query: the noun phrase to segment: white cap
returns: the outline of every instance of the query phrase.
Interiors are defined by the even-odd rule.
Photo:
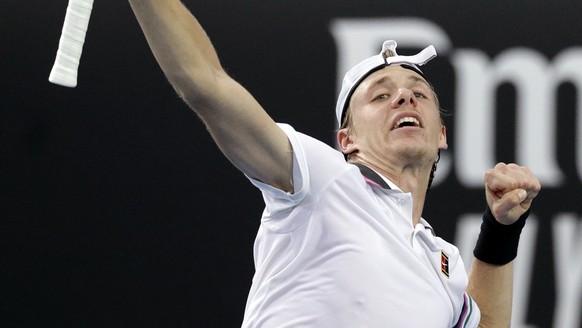
[[[381,68],[392,65],[402,65],[415,71],[424,76],[418,66],[422,66],[436,56],[436,51],[434,46],[430,45],[416,55],[410,56],[403,56],[396,53],[397,42],[393,40],[388,40],[383,43],[382,51],[377,55],[368,58],[359,63],[349,70],[344,77],[342,84],[342,88],[339,94],[336,109],[336,114],[339,126],[341,126],[344,113],[348,106],[349,99],[357,87],[367,76]]]

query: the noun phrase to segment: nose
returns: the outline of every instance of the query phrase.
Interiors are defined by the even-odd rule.
[[[412,90],[411,90],[407,88],[399,88],[392,102],[392,107],[395,109],[405,105],[409,104],[413,106],[416,106],[417,101]]]

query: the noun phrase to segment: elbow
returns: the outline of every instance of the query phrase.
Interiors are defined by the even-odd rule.
[[[207,69],[201,70],[179,70],[165,74],[178,96],[190,106],[194,109],[207,107],[217,96],[219,80],[219,73],[215,72],[211,72]]]

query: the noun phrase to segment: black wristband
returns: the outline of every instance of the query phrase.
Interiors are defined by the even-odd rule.
[[[510,225],[504,225],[498,222],[492,214],[488,207],[483,216],[483,220],[479,237],[474,250],[474,255],[477,259],[490,264],[499,265],[503,265],[512,261],[517,255],[518,246],[521,232],[525,224],[529,214],[529,210],[525,213],[514,223]]]

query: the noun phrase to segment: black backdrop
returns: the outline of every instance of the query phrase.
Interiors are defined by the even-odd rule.
[[[81,65],[78,88],[70,89],[50,84],[47,80],[54,57],[67,1],[2,1],[0,81],[0,327],[62,326],[81,327],[185,326],[239,327],[253,271],[252,246],[263,203],[259,192],[223,158],[196,116],[177,98],[155,62],[126,1],[96,1]],[[480,3],[444,1],[241,1],[206,0],[185,2],[207,29],[228,72],[249,89],[277,121],[292,123],[296,129],[333,144],[337,49],[328,27],[335,18],[421,17],[430,20],[447,32],[456,48],[476,48],[493,57],[509,47],[522,46],[534,49],[550,59],[563,49],[582,44],[581,4],[565,1],[489,1]],[[582,214],[579,200],[582,189],[574,155],[581,146],[574,139],[582,127],[567,123],[576,121],[575,90],[569,89],[562,94],[571,110],[560,112],[557,136],[559,165],[568,179],[558,187],[545,188],[536,203],[535,215],[538,221],[534,270],[525,321],[532,327],[553,327],[557,293],[552,222],[557,212]],[[453,172],[432,191],[424,214],[445,239],[455,241],[456,218],[467,212],[480,212],[484,205],[481,188],[463,186]],[[455,72],[445,58],[436,62],[434,83],[444,107],[455,113]],[[508,114],[497,119],[496,160],[513,161],[516,135],[511,127],[516,115]],[[454,114],[448,121],[450,153],[455,151]],[[500,88],[498,98],[512,98],[512,89]],[[498,105],[511,108],[512,101]]]

